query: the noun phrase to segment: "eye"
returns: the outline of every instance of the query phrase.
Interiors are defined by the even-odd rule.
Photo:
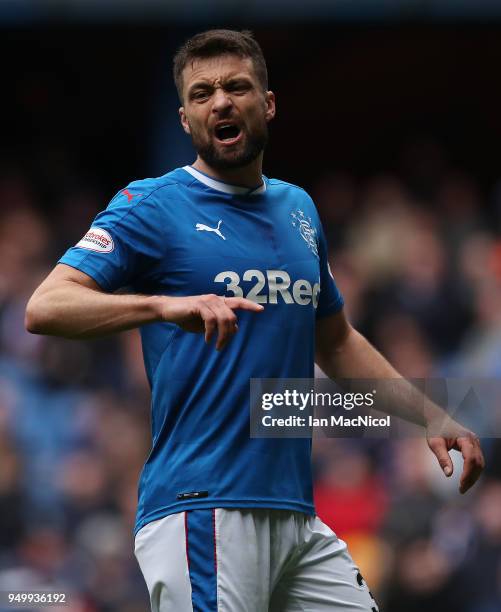
[[[250,84],[246,82],[242,81],[235,81],[237,82],[232,82],[227,85],[227,90],[231,92],[239,94],[239,93],[243,93],[247,92],[250,88]]]
[[[209,98],[209,92],[205,90],[194,90],[196,91],[192,92],[190,98],[195,101],[203,101]]]

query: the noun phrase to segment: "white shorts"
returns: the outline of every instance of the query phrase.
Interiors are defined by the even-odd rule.
[[[135,540],[135,554],[149,590],[152,612],[319,612],[323,611],[348,612],[378,612],[378,608],[366,584],[348,552],[346,545],[319,518],[297,512],[266,509],[196,509],[191,511],[170,515],[145,525],[137,534]]]

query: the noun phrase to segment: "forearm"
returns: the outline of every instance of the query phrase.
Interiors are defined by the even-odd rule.
[[[319,364],[329,377],[340,381],[347,380],[375,380],[388,379],[388,385],[379,385],[378,398],[375,408],[417,424],[424,426],[434,423],[440,424],[446,416],[444,411],[400,375],[390,363],[356,330],[351,327],[342,342],[335,348],[329,351],[329,356]]]
[[[64,281],[33,295],[28,304],[26,312],[26,328],[33,333],[84,339],[94,338],[137,327],[143,324],[161,320],[161,311],[159,300],[166,299],[156,296],[130,295],[120,295],[110,294],[86,287],[72,281]]]

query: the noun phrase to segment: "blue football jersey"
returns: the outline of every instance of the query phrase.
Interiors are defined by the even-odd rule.
[[[191,334],[168,322],[152,323],[141,327],[145,367],[152,390],[152,449],[140,477],[136,532],[147,523],[172,513],[198,508],[223,507],[263,507],[314,513],[311,468],[311,439],[249,438],[250,378],[313,378],[316,319],[338,311],[344,303],[329,270],[326,243],[315,206],[305,190],[279,180],[263,178],[262,185],[253,190],[221,183],[187,165],[158,178],[135,181],[115,196],[106,210],[97,215],[88,233],[59,260],[89,275],[108,293],[126,285],[134,292],[150,295],[186,296],[204,294],[245,297],[265,306],[261,313],[236,310],[239,330],[222,352],[205,343],[203,334]]]

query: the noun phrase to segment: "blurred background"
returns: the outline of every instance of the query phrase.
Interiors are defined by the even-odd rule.
[[[149,449],[149,396],[137,332],[85,343],[29,335],[22,325],[27,298],[67,248],[80,240],[97,212],[132,179],[159,175],[194,160],[191,146],[178,124],[176,96],[171,76],[171,56],[187,36],[210,27],[251,28],[263,47],[278,108],[265,161],[265,174],[304,186],[316,200],[328,235],[333,272],[346,300],[349,319],[408,377],[501,377],[501,86],[501,4],[493,0],[381,1],[275,0],[234,1],[4,0],[0,1],[0,54],[2,61],[0,169],[0,590],[54,585],[71,593],[71,612],[147,612],[147,591],[133,555],[132,533],[138,475]],[[488,469],[476,487],[464,497],[458,495],[458,473],[446,481],[422,439],[387,441],[316,440],[315,450],[316,500],[319,516],[347,541],[383,612],[495,612],[501,610],[501,446],[498,440],[482,440]]]

